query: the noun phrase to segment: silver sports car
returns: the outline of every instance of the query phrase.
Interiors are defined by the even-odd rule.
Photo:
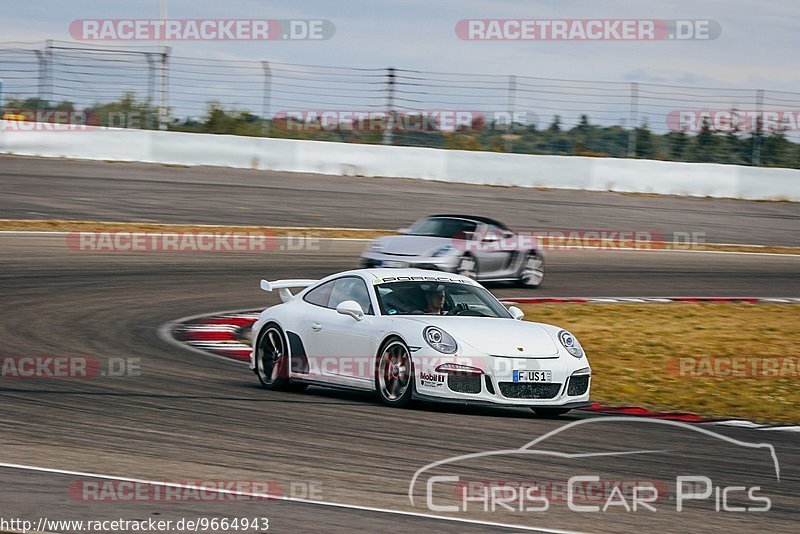
[[[533,236],[513,232],[504,224],[496,220],[480,216],[456,215],[432,215],[419,220],[409,228],[399,230],[401,235],[381,237],[373,241],[363,253],[361,258],[363,267],[417,268],[430,269],[460,274],[481,281],[515,281],[526,287],[538,287],[544,279],[544,258]]]

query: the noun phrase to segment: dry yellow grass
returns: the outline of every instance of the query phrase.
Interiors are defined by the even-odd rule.
[[[756,421],[784,423],[800,423],[800,393],[797,363],[800,350],[800,305],[783,304],[697,303],[622,304],[542,304],[522,306],[528,320],[554,324],[568,329],[577,336],[589,356],[593,371],[592,399],[606,404],[643,406],[656,410],[684,411],[717,418],[743,418]],[[676,359],[689,357],[700,358],[700,365],[712,362],[709,358],[722,358],[721,374],[736,374],[740,376],[682,376]],[[743,377],[730,365],[736,363],[730,358],[750,358],[746,365],[761,364],[767,359],[777,367],[754,377]]]

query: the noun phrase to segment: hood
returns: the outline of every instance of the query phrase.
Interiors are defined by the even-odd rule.
[[[470,317],[425,316],[424,318],[411,316],[404,319],[420,323],[420,328],[430,325],[439,327],[455,338],[463,351],[465,343],[481,353],[498,356],[519,357],[556,357],[559,351],[556,343],[543,326],[537,323],[509,319]]]
[[[449,245],[453,245],[453,240],[449,238],[424,236],[402,235],[390,236],[381,237],[375,241],[383,247],[374,252],[413,256],[429,256],[442,247]]]

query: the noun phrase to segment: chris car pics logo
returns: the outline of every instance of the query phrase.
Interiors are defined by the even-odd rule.
[[[696,425],[666,420],[611,416],[573,421],[520,447],[466,454],[432,462],[418,469],[409,483],[408,492],[410,503],[436,513],[537,513],[566,504],[568,511],[579,513],[631,512],[654,513],[661,511],[684,512],[690,508],[717,512],[756,513],[769,511],[772,507],[771,492],[780,481],[780,469],[774,447],[770,444],[741,441]],[[579,430],[597,438],[604,431],[615,437],[622,430],[610,425],[646,425],[639,436],[656,436],[654,446],[645,450],[615,445],[606,450],[565,451],[562,443],[576,443]],[[764,466],[757,475],[743,475],[726,465],[714,472],[707,461],[684,462],[686,454],[696,455],[696,450],[708,451],[723,458],[734,457],[749,464]],[[636,464],[640,470],[656,466],[657,476],[634,476],[631,470]],[[549,479],[547,466],[557,459],[559,478]],[[665,476],[664,455],[676,454],[681,461],[669,462],[671,469]],[[615,478],[614,457],[618,458],[626,471]],[[674,441],[668,446],[658,440],[671,431]],[[562,478],[563,468],[573,461],[572,472]],[[654,457],[660,458],[656,463],[647,462]]]

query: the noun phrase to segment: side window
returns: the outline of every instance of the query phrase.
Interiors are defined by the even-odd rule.
[[[329,282],[325,283],[310,291],[303,297],[305,301],[318,306],[327,307],[334,284],[334,280]]]
[[[485,310],[491,313],[491,311],[476,293],[469,291],[458,292],[454,290],[450,292],[450,297],[454,306],[461,306],[475,310]]]
[[[476,223],[469,221],[457,220],[450,220],[444,225],[446,228],[441,235],[461,239],[471,239],[477,227]]]
[[[491,225],[489,228],[489,231],[494,233],[499,239],[508,238],[514,235],[510,230],[499,227],[495,225]]]
[[[328,303],[328,307],[334,309],[342,302],[349,300],[353,300],[359,303],[366,314],[372,314],[372,308],[367,287],[364,281],[359,277],[345,277],[333,281],[333,286]]]

